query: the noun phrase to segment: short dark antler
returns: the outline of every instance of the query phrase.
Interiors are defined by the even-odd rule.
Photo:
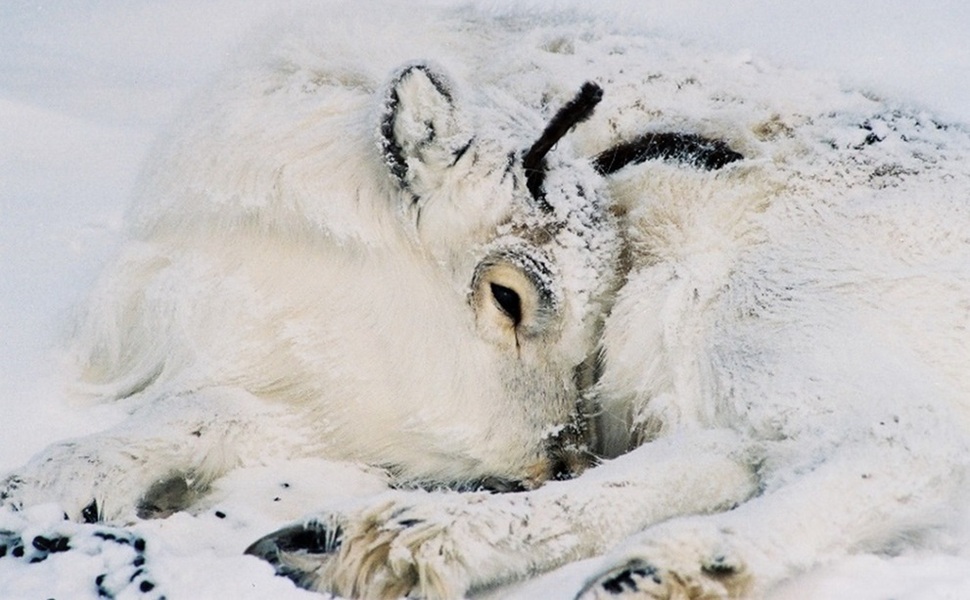
[[[537,199],[542,197],[542,185],[546,170],[545,157],[557,142],[564,137],[573,126],[589,118],[597,104],[602,100],[603,90],[596,83],[586,82],[581,88],[577,95],[559,110],[553,117],[539,138],[523,155],[523,167],[526,177],[527,186],[531,194]]]

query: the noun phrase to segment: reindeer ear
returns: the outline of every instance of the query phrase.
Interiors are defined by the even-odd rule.
[[[380,144],[383,157],[392,177],[404,188],[419,196],[438,185],[445,171],[454,164],[470,144],[471,136],[461,122],[455,100],[454,89],[447,77],[426,64],[416,63],[404,67],[394,76],[385,92],[380,127]]]

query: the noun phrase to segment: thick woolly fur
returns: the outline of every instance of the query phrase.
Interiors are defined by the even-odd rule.
[[[146,511],[145,491],[159,480],[182,477],[199,489],[234,466],[305,456],[350,460],[389,469],[398,482],[465,486],[483,482],[530,487],[587,459],[577,440],[577,383],[591,362],[614,280],[618,237],[605,203],[604,183],[584,157],[575,157],[567,139],[549,154],[542,202],[527,191],[521,159],[557,106],[540,107],[490,79],[475,83],[441,51],[462,34],[448,31],[431,46],[400,31],[402,45],[367,56],[357,30],[302,31],[295,25],[248,50],[195,99],[148,164],[130,218],[129,239],[98,285],[76,339],[81,389],[97,397],[130,402],[133,417],[109,432],[53,448],[8,480],[0,494],[15,506],[58,497],[72,516],[93,505],[102,519],[126,520]],[[511,290],[520,300],[520,314],[510,316],[492,295],[492,284]],[[366,34],[403,27],[389,15]]]
[[[553,434],[569,429],[610,459],[576,478],[513,494],[400,491],[271,535],[253,547],[305,587],[361,597],[455,597],[605,552],[601,573],[576,592],[587,598],[757,598],[796,573],[856,551],[896,551],[919,544],[943,547],[957,539],[965,495],[970,383],[970,135],[925,113],[840,87],[822,76],[775,68],[748,57],[711,55],[585,18],[458,14],[414,17],[369,14],[365,23],[305,21],[250,53],[200,97],[148,169],[127,245],[98,288],[79,340],[87,389],[106,397],[131,398],[133,417],[114,431],[54,448],[8,479],[4,493],[13,504],[57,497],[76,516],[94,498],[103,517],[125,520],[134,514],[151,482],[181,473],[199,487],[237,465],[310,455],[386,467],[401,480],[450,485],[501,478],[534,487],[546,479],[570,442]],[[745,158],[713,172],[676,159],[628,165],[602,181],[585,160],[643,133],[675,130],[724,141]],[[548,156],[543,202],[529,194],[518,161],[549,119],[588,79],[604,88],[603,102]],[[294,547],[295,530],[328,532],[329,548]],[[491,296],[493,285],[519,289],[521,316]],[[591,427],[573,426],[587,404],[597,408]],[[578,373],[599,354],[594,384]],[[374,35],[400,41],[371,47],[360,41]]]

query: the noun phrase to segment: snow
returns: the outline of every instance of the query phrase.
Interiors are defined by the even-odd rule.
[[[47,4],[15,0],[0,6],[0,332],[0,472],[17,466],[52,441],[100,429],[121,416],[117,408],[68,406],[61,391],[59,347],[70,327],[72,307],[80,301],[118,241],[126,205],[140,165],[153,140],[187,96],[219,67],[246,32],[266,19],[306,5],[296,0],[268,3],[239,0],[192,1],[116,0]],[[666,36],[730,53],[813,70],[875,94],[891,96],[951,120],[970,124],[970,4],[957,0],[938,0],[917,6],[906,0],[849,3],[836,0],[777,3],[749,0],[729,3],[630,1],[603,4],[620,19]],[[152,541],[147,551],[168,598],[315,598],[273,575],[269,566],[241,555],[241,549],[275,524],[302,516],[285,510],[303,496],[319,494],[335,500],[381,490],[380,477],[324,464],[290,471],[248,470],[224,481],[211,499],[212,511],[141,524],[134,530]],[[776,593],[777,598],[970,598],[970,562],[960,557],[912,556],[889,559],[863,555],[801,577]],[[130,560],[118,549],[76,558],[59,553],[38,564],[0,561],[0,597],[94,597],[94,587],[83,593],[72,587],[100,565],[91,562]],[[523,598],[561,588],[566,596],[592,567],[580,563],[505,591]],[[29,515],[30,526],[41,533],[73,527],[42,511]],[[20,526],[0,520],[0,532]],[[333,10],[361,10],[348,3]],[[310,470],[319,477],[300,476]]]

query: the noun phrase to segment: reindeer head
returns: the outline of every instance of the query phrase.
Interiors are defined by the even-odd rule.
[[[552,116],[546,127],[527,127],[521,121],[496,122],[493,108],[488,122],[461,101],[461,93],[443,72],[423,62],[401,68],[386,87],[380,117],[378,146],[393,187],[399,212],[418,245],[451,274],[454,286],[464,294],[477,336],[496,354],[505,400],[496,399],[496,408],[510,417],[510,401],[518,418],[530,422],[533,440],[521,439],[522,448],[533,443],[534,465],[514,479],[540,481],[562,468],[550,454],[558,457],[576,418],[581,371],[589,366],[613,286],[618,242],[600,177],[586,159],[570,156],[568,142],[554,148],[574,125],[590,116],[603,91],[590,82]]]
[[[605,177],[628,165],[653,158],[671,158],[714,169],[739,157],[722,143],[687,134],[648,133],[589,158],[572,154],[567,134],[574,126],[590,117],[604,92],[596,83],[586,83],[542,124],[514,114],[502,117],[492,96],[477,102],[464,102],[464,93],[440,70],[426,63],[414,63],[397,70],[382,95],[377,146],[390,184],[391,199],[411,240],[436,268],[442,268],[465,299],[477,341],[467,343],[462,354],[478,343],[488,348],[477,372],[502,384],[478,396],[477,402],[490,408],[485,413],[491,439],[506,446],[490,450],[476,445],[475,449],[512,467],[504,472],[483,458],[481,475],[534,484],[560,471],[575,471],[582,466],[583,419],[580,401],[583,386],[592,379],[599,333],[619,278],[619,235],[605,191]]]
[[[307,411],[308,441],[321,455],[386,466],[405,480],[458,484],[493,480],[532,485],[582,464],[580,395],[593,370],[600,330],[617,283],[618,227],[610,211],[604,176],[625,164],[656,156],[690,156],[691,136],[645,136],[592,158],[573,154],[567,132],[592,114],[602,91],[589,83],[545,117],[497,85],[469,91],[426,62],[400,67],[378,91],[367,77],[344,73],[338,78],[292,68],[233,72],[184,122],[150,166],[133,220],[135,243],[108,277],[79,343],[86,381],[113,396],[178,394],[208,386],[230,386]]]

